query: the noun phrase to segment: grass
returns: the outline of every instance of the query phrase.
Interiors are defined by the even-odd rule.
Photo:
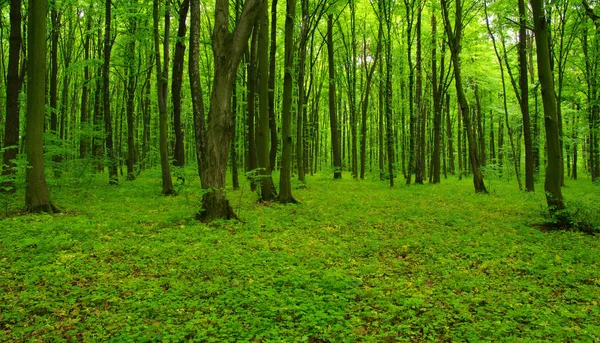
[[[105,175],[54,181],[53,198],[65,214],[13,216],[0,220],[0,341],[22,342],[100,341],[123,342],[232,342],[243,341],[276,342],[600,342],[600,238],[576,232],[539,230],[545,206],[543,192],[528,194],[517,191],[514,182],[488,182],[489,195],[475,195],[470,180],[443,180],[442,185],[398,186],[393,189],[375,179],[359,182],[346,178],[335,182],[325,173],[308,178],[308,187],[293,190],[301,205],[257,204],[247,185],[228,194],[235,210],[244,222],[221,222],[205,225],[192,219],[199,206],[199,183],[190,169],[177,197],[160,197],[159,171],[148,171],[135,181],[109,187]],[[599,202],[598,187],[588,181],[568,181],[564,196],[597,211]],[[11,206],[21,205],[19,198]]]

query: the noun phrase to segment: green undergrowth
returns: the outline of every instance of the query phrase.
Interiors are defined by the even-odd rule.
[[[334,181],[329,173],[308,177],[306,188],[295,184],[294,195],[301,205],[258,204],[245,182],[241,190],[228,192],[233,208],[243,221],[202,224],[193,220],[200,203],[199,181],[192,170],[182,171],[187,181],[178,185],[178,197],[160,197],[160,171],[145,172],[135,181],[108,187],[106,176],[66,179],[53,186],[53,200],[64,210],[64,214],[11,216],[0,221],[0,340],[14,342],[108,341],[113,342],[474,342],[597,342],[600,338],[600,238],[576,232],[539,230],[544,221],[545,205],[542,191],[529,194],[517,191],[514,182],[488,182],[489,195],[474,195],[471,180],[445,180],[439,185],[389,187],[378,180],[355,181],[348,177]],[[594,213],[600,199],[598,186],[585,181],[567,181],[565,196]]]

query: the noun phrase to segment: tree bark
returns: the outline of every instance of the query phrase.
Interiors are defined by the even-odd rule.
[[[462,7],[461,0],[455,0],[456,13],[455,18],[454,34],[450,23],[447,0],[442,0],[442,5],[444,17],[445,27],[450,48],[454,69],[456,92],[457,90],[457,98],[462,116],[468,142],[469,159],[473,175],[474,188],[477,193],[487,193],[484,183],[480,168],[477,146],[471,123],[468,103],[463,89],[459,55],[461,48],[461,42],[463,25],[462,16]]]
[[[559,221],[558,225],[565,225],[567,219],[560,211],[564,210],[565,206],[562,193],[560,171],[561,157],[557,110],[557,104],[554,89],[554,81],[551,68],[550,60],[551,58],[548,43],[548,29],[542,0],[531,0],[531,5],[533,13],[535,37],[537,52],[538,76],[542,92],[542,99],[545,113],[544,118],[546,134],[546,141],[548,156],[548,161],[546,170],[545,189],[546,198],[549,209],[556,216]]]
[[[199,68],[200,32],[200,0],[190,0],[190,46],[188,64],[188,69],[190,81],[190,85],[193,113],[193,118],[195,138],[195,149],[197,160],[198,172],[203,188],[205,187],[205,183],[202,179],[201,167],[205,158],[205,143],[206,129],[203,93],[201,85]]]
[[[19,141],[20,119],[20,109],[19,96],[22,86],[22,75],[19,75],[20,56],[22,40],[21,29],[21,0],[11,0],[10,7],[10,24],[11,28],[9,40],[9,55],[6,90],[6,120],[4,130],[4,140],[3,145],[4,149],[1,170],[5,181],[0,186],[0,190],[8,192],[12,192],[16,191],[14,179],[16,172],[14,160],[17,158]]]
[[[25,149],[29,166],[26,170],[26,177],[27,183],[26,187],[25,204],[28,212],[47,212],[52,213],[56,210],[51,201],[44,171],[43,144],[43,139],[45,108],[46,46],[46,28],[47,4],[46,0],[29,1],[28,3],[28,73],[26,131]]]
[[[518,0],[519,15],[520,17],[519,21],[520,25],[519,30],[519,44],[518,48],[519,58],[519,83],[521,95],[520,98],[520,105],[523,121],[523,130],[525,149],[525,191],[535,191],[534,176],[534,163],[533,148],[531,130],[531,125],[529,111],[529,94],[527,72],[527,42],[526,23],[527,15],[525,5],[525,0]]]
[[[279,202],[284,203],[294,203],[297,201],[292,197],[291,180],[292,146],[293,145],[291,129],[291,111],[293,83],[294,40],[293,40],[295,15],[296,9],[296,0],[286,0],[285,38],[284,41],[285,46],[284,77],[283,101],[282,120],[282,163],[280,177],[280,187]]]
[[[275,92],[276,56],[277,44],[276,46],[277,30],[276,22],[277,16],[277,6],[278,0],[272,0],[271,9],[271,18],[270,43],[271,41],[269,60],[270,60],[269,69],[269,83],[268,87],[269,105],[269,125],[271,138],[270,143],[270,163],[271,171],[274,171],[276,167],[276,160],[278,144],[277,128],[275,114]]]
[[[177,39],[175,46],[175,54],[173,63],[172,82],[173,121],[175,137],[174,159],[173,164],[180,167],[185,166],[185,158],[184,137],[181,119],[181,93],[183,78],[184,57],[186,48],[184,43],[187,29],[186,23],[189,6],[189,0],[182,0],[179,10],[179,21]]]
[[[128,69],[127,92],[126,106],[127,116],[127,147],[128,151],[127,158],[127,175],[126,179],[131,181],[135,179],[135,173],[134,169],[135,157],[134,134],[134,105],[136,84],[135,57],[136,41],[137,23],[137,19],[135,15],[131,15],[129,26],[130,40],[127,48],[128,50]]]
[[[217,219],[234,219],[236,216],[226,197],[225,182],[230,143],[233,133],[234,122],[231,113],[231,99],[233,82],[243,53],[247,47],[250,35],[261,5],[262,0],[246,0],[240,18],[233,32],[229,32],[229,0],[216,0],[215,9],[215,18],[213,36],[214,76],[206,136],[201,143],[203,145],[200,171],[203,191],[202,202],[202,209],[196,216],[197,220],[210,221]]]
[[[167,119],[167,111],[166,107],[167,97],[167,72],[168,50],[169,15],[168,10],[165,16],[165,39],[164,43],[165,62],[164,69],[161,62],[159,35],[159,17],[158,13],[159,9],[159,0],[154,0],[153,12],[154,32],[155,60],[157,75],[157,87],[159,118],[159,146],[161,165],[162,187],[162,195],[173,195],[175,191],[173,187],[170,169],[168,150]]]
[[[330,117],[331,139],[333,151],[334,179],[338,179],[342,177],[342,162],[339,136],[336,109],[336,99],[335,70],[334,57],[333,34],[333,15],[329,13],[327,24],[327,36],[328,58],[329,80],[329,111]]]
[[[369,100],[374,72],[376,68],[378,63],[382,45],[382,32],[380,29],[379,34],[379,39],[377,47],[375,56],[372,64],[369,71],[368,69],[365,87],[364,96],[362,103],[361,133],[360,150],[361,148],[360,174],[360,178],[364,180],[365,174],[366,152],[367,121],[368,112],[369,104]],[[366,53],[364,59],[366,62]]]
[[[113,142],[113,137],[112,122],[110,104],[110,69],[112,42],[111,31],[111,12],[112,0],[106,0],[105,9],[105,23],[104,46],[104,63],[102,72],[103,86],[103,99],[104,121],[104,126],[106,138],[105,146],[106,152],[109,162],[108,170],[109,172],[109,184],[114,185],[118,184],[118,178],[117,161],[115,157]]]
[[[275,200],[277,196],[273,182],[271,172],[269,149],[270,130],[269,123],[269,103],[268,94],[269,72],[269,24],[267,3],[265,1],[261,7],[259,18],[258,47],[258,68],[259,102],[259,121],[258,126],[257,149],[258,164],[260,168],[261,196],[261,200],[269,202]]]

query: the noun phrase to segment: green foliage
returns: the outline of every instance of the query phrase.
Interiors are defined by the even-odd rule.
[[[334,181],[329,172],[312,177],[308,187],[294,191],[302,205],[257,204],[248,194],[246,181],[238,191],[228,190],[230,201],[244,222],[222,222],[205,225],[192,219],[200,201],[199,182],[194,171],[182,169],[177,171],[186,177],[184,196],[163,198],[159,193],[160,170],[150,170],[116,188],[106,185],[105,175],[85,174],[89,183],[68,181],[78,176],[64,173],[62,188],[53,192],[53,200],[67,211],[62,216],[30,215],[0,220],[0,338],[9,341],[119,341],[208,342],[259,341],[269,342],[497,341],[592,341],[600,337],[600,310],[597,293],[600,285],[600,243],[597,237],[566,231],[545,232],[534,227],[542,221],[538,210],[544,203],[543,193],[518,193],[513,183],[495,181],[495,191],[486,196],[473,194],[469,181],[448,180],[439,185],[389,187],[371,174],[363,183],[347,178]],[[598,202],[597,188],[587,181],[567,181],[566,198],[587,194],[578,200],[591,211]]]

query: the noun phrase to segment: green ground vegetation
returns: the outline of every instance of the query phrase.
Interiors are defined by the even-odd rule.
[[[6,205],[9,216],[0,221],[0,341],[23,342],[99,341],[120,342],[236,342],[240,341],[279,342],[592,342],[600,340],[600,238],[579,232],[544,230],[545,204],[543,192],[519,193],[514,182],[489,181],[490,195],[474,195],[470,180],[449,179],[438,185],[388,187],[383,181],[332,180],[329,172],[311,178],[308,187],[297,187],[293,193],[301,205],[258,204],[246,183],[241,190],[228,192],[230,200],[243,222],[218,222],[207,225],[193,220],[200,201],[199,183],[190,168],[184,185],[179,185],[179,197],[159,196],[159,171],[146,171],[136,180],[116,187],[106,185],[105,175],[61,178],[61,186],[53,185],[53,199],[65,212],[58,215],[9,215],[21,200]],[[593,216],[600,199],[598,187],[588,180],[566,181],[565,194],[571,208],[577,207]]]

